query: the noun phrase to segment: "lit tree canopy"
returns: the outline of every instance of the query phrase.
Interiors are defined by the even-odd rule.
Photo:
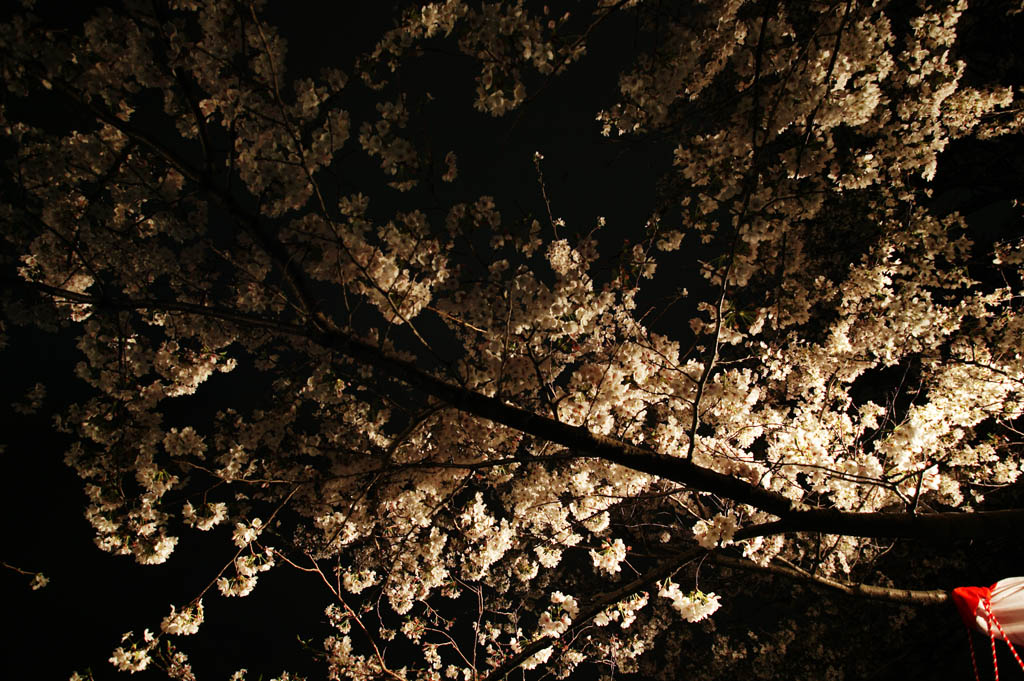
[[[122,671],[159,667],[176,679],[194,678],[175,636],[196,633],[212,597],[246,597],[265,570],[298,568],[325,585],[325,600],[308,607],[332,629],[319,650],[329,679],[490,679],[641,671],[651,677],[734,678],[756,653],[766,674],[798,636],[808,637],[807,665],[844,666],[825,626],[774,622],[762,641],[715,624],[718,606],[757,599],[768,578],[918,606],[946,601],[946,583],[921,584],[919,559],[882,560],[895,547],[1020,536],[1024,513],[1007,493],[1022,472],[1020,420],[1024,391],[1020,166],[1022,64],[1010,46],[1023,18],[1014,2],[734,0],[680,3],[628,0],[546,6],[532,2],[411,4],[359,59],[307,73],[286,58],[295,37],[275,28],[270,4],[225,0],[129,0],[64,27],[26,12],[1,24],[4,325],[35,325],[75,339],[90,397],[65,406],[56,423],[72,442],[64,457],[82,481],[97,546],[147,565],[171,560],[182,533],[213,531],[238,550],[228,565],[209,562],[210,589],[174,606],[157,634],[125,640],[111,659]],[[607,164],[604,171],[637,197],[629,224],[606,219],[624,199],[593,190],[583,206],[569,206],[543,171],[583,163],[519,145],[513,170],[494,170],[487,153],[538,107],[574,115],[584,108],[562,84],[582,72],[597,102],[571,123],[619,154],[640,153],[661,170],[652,183]],[[995,207],[1003,222],[967,218],[982,206]],[[23,408],[44,398],[39,384]]]

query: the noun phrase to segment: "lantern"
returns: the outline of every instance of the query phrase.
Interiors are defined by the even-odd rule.
[[[967,628],[975,628],[990,637],[996,680],[1000,679],[996,662],[996,640],[1001,639],[1006,642],[1019,665],[1024,669],[1024,663],[1013,644],[1024,646],[1024,577],[1014,577],[1001,580],[989,587],[957,587],[952,593],[952,598]],[[976,679],[980,681],[972,643],[971,650],[972,660]]]

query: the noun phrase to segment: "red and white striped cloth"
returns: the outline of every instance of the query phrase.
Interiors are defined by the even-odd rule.
[[[1014,577],[1001,580],[989,587],[958,587],[952,593],[952,597],[966,626],[977,629],[990,637],[996,681],[1000,678],[996,661],[996,639],[1004,639],[1018,663],[1024,670],[1024,663],[1014,647],[1014,643],[1024,646],[1024,577]],[[980,681],[972,643],[971,648],[972,661],[976,679]]]

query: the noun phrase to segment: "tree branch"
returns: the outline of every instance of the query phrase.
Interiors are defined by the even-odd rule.
[[[865,513],[840,511],[833,509],[793,510],[781,520],[743,528],[736,533],[735,540],[795,532],[812,532],[878,538],[906,538],[940,540],[949,540],[988,537],[1020,537],[1024,521],[1024,509],[971,512],[962,511],[924,514],[875,512]]]
[[[743,528],[733,537],[737,540],[794,532],[817,532],[850,536],[947,540],[986,537],[1019,537],[1024,523],[1024,509],[977,512],[953,512],[929,514],[901,513],[863,513],[825,509],[798,509],[794,502],[783,495],[693,463],[559,422],[440,379],[410,363],[343,332],[290,324],[223,308],[168,301],[104,297],[71,292],[36,282],[6,279],[7,283],[34,289],[57,299],[120,310],[154,309],[202,315],[310,340],[416,388],[462,412],[477,416],[567,448],[581,458],[596,458],[684,485],[693,490],[715,494],[778,516],[781,520]]]
[[[666,578],[686,563],[704,554],[704,549],[695,549],[666,560],[639,577],[617,589],[599,596],[573,620],[571,628],[576,629],[588,623],[608,607],[662,579]],[[526,646],[518,653],[507,660],[497,668],[485,676],[479,681],[496,681],[504,678],[537,652],[549,646],[555,645],[555,639],[539,638]]]
[[[883,601],[919,605],[933,605],[946,603],[950,600],[948,592],[941,590],[918,590],[898,589],[862,584],[851,584],[815,575],[799,569],[775,564],[761,565],[747,559],[732,557],[716,551],[710,553],[711,559],[719,565],[742,570],[765,572],[820,586],[851,596]]]

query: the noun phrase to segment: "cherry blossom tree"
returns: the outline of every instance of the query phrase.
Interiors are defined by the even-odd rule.
[[[1021,142],[1020,59],[988,43],[987,26],[1019,31],[1022,8],[1012,2],[731,0],[683,3],[607,0],[560,9],[526,1],[412,3],[359,59],[306,75],[289,69],[286,40],[259,1],[127,0],[63,28],[26,10],[0,26],[5,156],[3,213],[4,325],[33,325],[75,337],[90,398],[65,406],[56,423],[73,441],[64,458],[81,478],[98,548],[148,565],[169,561],[183,532],[219,532],[237,551],[228,564],[209,563],[210,586],[144,634],[121,642],[110,659],[122,671],[159,667],[174,679],[195,679],[179,636],[197,634],[211,598],[248,596],[268,569],[298,569],[324,585],[326,602],[309,605],[331,628],[319,652],[330,679],[500,679],[510,674],[643,673],[731,678],[754,654],[779,663],[793,644],[796,626],[784,621],[761,640],[714,625],[730,603],[757,598],[767,578],[916,607],[945,602],[947,584],[920,584],[921,562],[909,556],[881,570],[885,554],[924,542],[1019,537],[1024,515],[1008,491],[1021,474],[1024,320],[1020,313],[1024,247],[1017,208],[996,236],[967,220],[943,168],[980,163]],[[601,131],[609,145],[640,145],[667,166],[641,224],[574,224],[560,217],[541,149],[522,149],[540,211],[522,210],[498,187],[479,194],[459,161],[474,151],[456,127],[439,149],[425,128],[467,115],[508,125],[605,50],[627,58],[622,72],[593,71],[614,98],[577,123]],[[805,628],[808,664],[844,667],[823,623]],[[215,414],[189,409],[205,390],[221,400]],[[1020,179],[1008,165],[1004,202],[1019,198]],[[445,87],[467,95],[457,103],[431,93]],[[41,384],[24,401],[29,411],[47,394]]]

